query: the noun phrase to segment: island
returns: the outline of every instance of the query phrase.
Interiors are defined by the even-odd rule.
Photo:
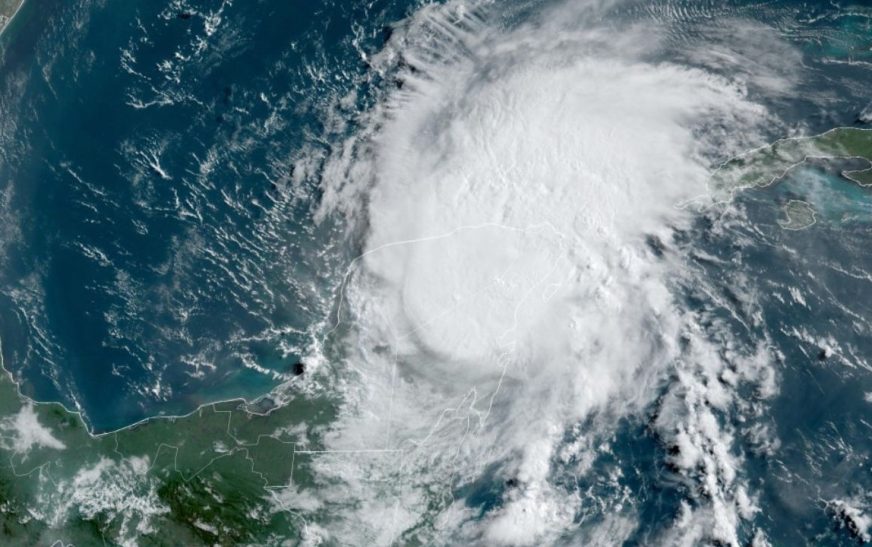
[[[782,179],[792,170],[811,161],[858,160],[866,165],[861,169],[841,171],[843,177],[862,186],[872,186],[872,129],[849,127],[839,127],[818,135],[781,139],[773,143],[747,152],[727,161],[717,168],[713,174],[713,191],[732,191],[741,189],[768,186]]]
[[[782,208],[784,219],[777,221],[781,227],[788,230],[802,230],[811,226],[816,222],[815,212],[812,206],[805,201],[797,200],[789,200]]]
[[[311,372],[302,362],[295,364],[293,379],[258,401],[231,400],[205,405],[184,416],[156,416],[116,431],[95,434],[89,430],[81,415],[56,403],[36,402],[23,395],[12,374],[4,366],[0,344],[0,545],[96,545],[100,544],[183,545],[278,544],[285,538],[304,539],[308,529],[330,521],[329,512],[312,493],[320,487],[314,469],[314,458],[327,452],[323,439],[338,411],[335,403],[293,388]],[[783,139],[728,160],[713,173],[715,187],[731,191],[769,186],[809,160],[858,160],[869,165],[865,169],[842,171],[844,178],[863,186],[872,185],[872,129],[838,128],[816,136]],[[783,229],[801,230],[815,223],[814,209],[802,200],[790,200],[784,207]],[[17,2],[0,0],[4,9]]]

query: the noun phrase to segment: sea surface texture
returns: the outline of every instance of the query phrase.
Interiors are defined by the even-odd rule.
[[[864,1],[720,0],[124,0],[26,0],[0,0],[0,393],[0,545],[594,545],[845,546],[872,542],[872,8]]]

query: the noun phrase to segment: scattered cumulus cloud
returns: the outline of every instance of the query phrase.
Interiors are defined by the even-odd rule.
[[[18,413],[3,419],[0,423],[0,440],[4,448],[13,450],[17,454],[26,455],[33,448],[48,448],[58,450],[62,450],[66,448],[65,444],[54,436],[51,430],[39,422],[38,418],[33,405],[28,403],[23,405]]]

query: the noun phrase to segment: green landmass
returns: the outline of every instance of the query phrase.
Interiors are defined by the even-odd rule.
[[[80,416],[54,403],[35,403],[21,396],[17,386],[3,368],[0,372],[0,546],[30,545],[111,545],[174,546],[259,544],[280,546],[288,538],[297,544],[307,523],[295,506],[301,492],[313,486],[305,454],[319,448],[319,432],[333,417],[334,410],[322,401],[299,396],[266,412],[256,412],[242,400],[206,405],[186,417],[156,417],[116,432],[96,436],[89,433]]]
[[[840,160],[861,160],[869,165],[863,169],[842,171],[842,176],[862,186],[872,185],[872,129],[840,127],[815,136],[783,139],[766,146],[753,150],[729,160],[719,167],[713,175],[714,189],[719,190],[731,190],[767,186],[780,180],[795,168],[811,160],[835,161]]]
[[[784,215],[784,219],[779,221],[779,224],[782,228],[790,230],[801,230],[809,227],[816,222],[815,212],[812,206],[805,201],[797,200],[790,200],[783,206],[782,211]]]
[[[320,511],[315,497],[307,494],[315,488],[310,455],[324,449],[321,440],[337,409],[322,398],[291,393],[279,404],[270,404],[268,398],[252,404],[239,400],[207,405],[186,416],[154,418],[115,432],[92,436],[80,415],[54,403],[36,403],[23,396],[0,360],[0,545],[126,545],[161,546],[297,544],[304,535],[309,519]],[[872,130],[839,128],[817,136],[781,140],[723,163],[714,176],[716,185],[729,190],[768,186],[810,159],[867,161],[869,168],[842,172],[843,176],[861,185],[872,185]],[[814,210],[805,201],[792,200],[784,206],[783,228],[802,229],[814,223]]]

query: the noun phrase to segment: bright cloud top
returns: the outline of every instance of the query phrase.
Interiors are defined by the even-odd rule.
[[[749,99],[745,87],[703,70],[654,60],[659,43],[649,30],[634,27],[608,33],[587,23],[598,14],[595,8],[553,10],[537,24],[509,30],[490,25],[486,15],[455,3],[421,10],[375,62],[387,65],[401,56],[400,85],[373,114],[371,127],[339,155],[327,173],[347,175],[326,180],[326,204],[348,203],[351,192],[365,192],[365,255],[353,266],[345,292],[341,318],[350,326],[348,407],[331,439],[336,450],[381,449],[398,451],[351,463],[331,455],[321,460],[322,471],[342,479],[342,495],[363,501],[361,513],[345,514],[352,530],[385,540],[416,524],[435,502],[431,483],[449,488],[473,481],[491,465],[520,483],[480,525],[459,526],[471,516],[462,501],[446,503],[433,528],[497,543],[537,543],[571,525],[579,499],[551,481],[553,459],[574,462],[584,472],[586,442],[565,443],[565,436],[583,419],[604,411],[618,416],[639,411],[658,394],[653,387],[671,367],[716,370],[723,364],[674,299],[672,281],[687,274],[680,257],[655,251],[645,241],[669,242],[671,231],[691,218],[676,204],[706,192],[710,158],[727,134],[749,135],[766,119],[766,110]],[[712,443],[729,459],[729,449],[710,416],[676,413],[686,445]],[[382,511],[394,515],[396,526],[380,529],[365,516]],[[735,511],[725,508],[723,537],[730,541]],[[681,349],[689,337],[697,342],[694,350]],[[728,491],[722,506],[737,505]]]
[[[40,423],[32,405],[26,403],[17,414],[0,421],[0,445],[10,448],[18,454],[26,455],[33,448],[48,448],[58,450],[62,450],[66,448],[65,444],[54,436],[50,430]]]

